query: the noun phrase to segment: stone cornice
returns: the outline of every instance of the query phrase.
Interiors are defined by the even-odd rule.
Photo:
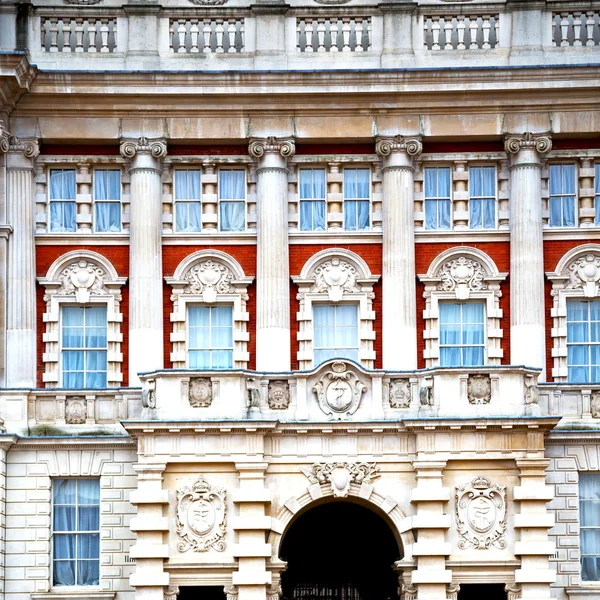
[[[522,150],[534,150],[540,154],[547,154],[552,148],[552,144],[551,133],[547,132],[543,133],[536,133],[527,132],[518,134],[506,134],[505,139],[505,150],[507,154],[516,154]]]
[[[395,152],[404,152],[412,157],[420,155],[422,152],[423,147],[422,145],[421,136],[415,136],[405,137],[401,135],[395,135],[397,136],[390,137],[378,136],[376,139],[376,153],[380,156],[386,157]]]
[[[266,138],[251,138],[249,142],[249,154],[253,157],[258,159],[263,157],[266,154],[278,154],[284,158],[291,158],[295,153],[295,142],[293,137],[287,137],[279,138],[274,136],[270,136]]]
[[[13,110],[21,96],[26,92],[30,90],[31,85],[37,74],[37,68],[31,65],[24,53],[16,52],[14,53],[0,54],[0,113],[5,112],[9,113]]]
[[[138,154],[149,154],[156,159],[163,158],[167,153],[167,144],[165,138],[147,138],[142,136],[142,137],[135,139],[127,139],[121,140],[120,148],[120,152],[123,157],[131,159],[135,157]]]

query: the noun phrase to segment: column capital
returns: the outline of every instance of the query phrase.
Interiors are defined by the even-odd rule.
[[[164,158],[167,153],[167,143],[165,138],[147,138],[143,136],[136,139],[137,138],[122,139],[120,145],[120,152],[123,157],[132,159],[139,154],[148,154],[157,159]]]
[[[177,600],[180,590],[179,586],[170,586],[164,590],[164,600]]]
[[[398,135],[390,137],[376,136],[376,153],[380,156],[387,157],[394,153],[399,152],[405,153],[412,157],[420,155],[423,149],[421,136],[407,136]]]
[[[33,137],[23,138],[19,138],[15,136],[9,136],[9,143],[6,152],[22,153],[26,158],[34,159],[40,154],[40,146],[38,138]]]
[[[539,154],[547,154],[552,148],[552,144],[551,133],[547,132],[541,133],[526,132],[517,134],[506,134],[504,147],[507,154],[511,155],[515,155],[523,150],[534,150]]]
[[[263,158],[267,154],[279,154],[283,159],[291,158],[295,153],[295,139],[292,137],[279,138],[275,136],[270,136],[266,138],[250,138],[248,150],[250,155],[257,159]]]
[[[4,153],[8,152],[9,148],[9,139],[10,135],[4,124],[4,122],[0,119],[0,153]]]

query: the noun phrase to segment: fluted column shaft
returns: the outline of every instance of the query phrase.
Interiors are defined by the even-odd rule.
[[[542,170],[541,155],[551,150],[551,139],[546,136],[526,134],[518,136],[508,136],[505,145],[507,153],[512,156],[511,173],[510,260],[511,364],[525,365],[542,369],[540,380],[544,382],[546,361],[545,344],[544,273],[543,254],[541,183]]]
[[[258,160],[257,178],[257,297],[256,330],[256,370],[287,371],[291,369],[290,328],[290,287],[288,231],[287,184],[287,158],[293,156],[295,148],[292,139],[267,138],[250,140],[249,153]]]
[[[393,138],[379,138],[376,146],[377,152],[383,159],[383,262],[382,283],[383,287],[382,334],[383,368],[394,370],[409,370],[417,368],[416,282],[414,232],[414,174],[413,159],[423,150],[419,138],[404,138],[397,136]]]
[[[132,159],[130,169],[130,241],[129,296],[129,386],[140,386],[138,373],[163,368],[163,312],[162,241],[161,237],[162,223],[161,160],[166,154],[166,144],[162,141],[141,139],[137,141],[121,143],[121,154]]]
[[[35,238],[34,158],[39,154],[38,142],[34,139],[20,140],[12,137],[7,157],[6,197],[7,201],[7,220],[12,229],[8,247],[7,274],[7,296],[6,345],[9,350],[6,355],[6,387],[36,387],[36,295]]]

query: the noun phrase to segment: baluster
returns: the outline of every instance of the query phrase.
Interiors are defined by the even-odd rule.
[[[460,14],[457,18],[457,28],[458,40],[457,49],[461,50],[465,49],[464,39],[465,27],[464,16]]]
[[[186,43],[187,23],[184,19],[178,22],[178,46],[177,53],[186,53]]]
[[[49,52],[58,52],[57,40],[58,38],[58,18],[50,18],[49,21],[50,25],[49,30],[50,28],[50,47]]]
[[[215,30],[216,34],[216,53],[223,53],[224,51],[223,44],[224,28],[223,24],[224,20],[222,19],[216,19],[216,26]]]
[[[574,39],[573,46],[582,46],[581,37],[581,31],[582,21],[581,17],[582,13],[580,12],[573,12],[573,19]]]
[[[568,13],[561,13],[561,46],[569,46],[568,37],[568,30],[569,26]]]
[[[552,21],[552,34],[553,46],[557,46],[556,38],[557,32],[557,26],[556,15],[553,14]]]
[[[338,47],[338,30],[339,32],[338,23],[338,19],[333,16],[330,20],[330,33],[331,41],[330,52],[338,52],[339,48]]]
[[[109,32],[108,23],[108,19],[102,17],[101,22],[101,48],[100,53],[109,53],[108,42],[108,30]]]
[[[297,52],[302,52],[301,44],[300,43],[300,37],[302,32],[301,27],[301,19],[297,19],[296,23],[296,42]]]
[[[494,46],[495,48],[499,47],[499,15],[495,15],[494,20],[495,39]]]
[[[318,18],[317,34],[318,40],[318,47],[317,52],[325,52],[326,50],[324,42],[326,29],[325,24],[325,18]]]
[[[63,46],[62,53],[71,53],[71,27],[70,25],[71,19],[67,18],[63,18],[62,21],[63,25],[62,29],[63,35]]]
[[[351,51],[350,44],[351,23],[350,25],[351,17],[343,17],[342,22],[342,28],[343,46],[342,51],[347,52]]]
[[[76,53],[81,53],[84,51],[83,46],[83,18],[75,18],[75,41],[76,45],[75,50]]]
[[[432,19],[432,50],[440,50],[439,36],[440,34],[440,18],[433,16]]]
[[[197,19],[191,19],[190,24],[190,30],[191,46],[190,53],[199,53],[198,41],[199,37],[199,24],[198,26],[199,20]]]
[[[229,44],[228,51],[230,53],[235,53],[236,51],[235,41],[236,31],[236,19],[231,17],[228,21],[228,40]]]
[[[314,51],[313,46],[313,34],[314,30],[313,19],[309,18],[305,18],[305,25],[304,29],[306,41],[305,46],[305,53],[311,53]]]
[[[453,49],[452,37],[453,29],[453,17],[443,17],[442,19],[443,23],[444,31],[445,42],[444,49],[449,50]]]
[[[40,18],[41,28],[41,51],[44,52],[46,51],[46,42],[47,36],[46,31],[47,23],[47,19],[43,17]]]
[[[363,19],[358,16],[355,20],[355,27],[356,43],[355,52],[363,52]]]
[[[88,21],[88,53],[97,53],[96,40],[96,30],[97,32],[96,23],[98,21],[94,18],[90,18]]]
[[[491,47],[489,42],[490,32],[490,15],[483,15],[482,19],[483,39],[483,43],[482,48],[487,49]]]
[[[477,38],[478,30],[478,16],[469,16],[470,40],[469,49],[473,50],[474,49],[478,49],[478,42]]]
[[[174,38],[176,27],[176,21],[170,21],[169,33],[170,47],[170,52],[174,53]]]
[[[367,34],[368,38],[367,41],[368,45],[367,50],[371,52],[371,42],[372,38],[371,31],[371,19],[369,16],[367,19]]]
[[[112,52],[117,52],[117,21],[116,16],[112,22],[112,37],[113,41]]]
[[[211,19],[204,19],[203,34],[204,38],[204,42],[203,53],[211,53],[212,49],[211,47],[212,27]]]
[[[242,17],[240,20],[240,30],[239,28],[240,34],[240,52],[244,52],[245,48],[245,35],[244,20]]]
[[[587,37],[586,46],[594,46],[594,37],[593,37],[595,21],[595,15],[594,11],[587,11],[586,14],[586,23]]]

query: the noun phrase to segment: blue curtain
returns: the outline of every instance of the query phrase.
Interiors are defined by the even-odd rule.
[[[175,212],[176,216],[176,232],[201,232],[201,202],[188,202],[178,201],[176,204],[176,208]]]
[[[596,225],[600,224],[600,164],[596,164],[595,169],[595,221]]]
[[[314,366],[332,358],[348,358],[358,362],[359,358],[358,351],[358,306],[354,304],[348,305],[324,305],[314,304],[313,309],[313,326],[314,336],[313,340],[314,354]]]
[[[439,306],[440,338],[440,366],[482,366],[485,360],[484,302],[461,303],[441,302]]]
[[[197,232],[201,231],[201,174],[200,170],[176,170],[174,174],[175,192],[175,228],[177,232]]]
[[[567,304],[567,353],[568,381],[575,383],[600,383],[600,300],[588,301],[569,300]]]
[[[245,171],[239,170],[219,170],[219,215],[220,231],[245,231],[246,204],[245,201]],[[231,201],[239,199],[243,201]]]
[[[350,231],[370,230],[370,173],[369,169],[344,169],[344,229]]]
[[[300,221],[300,229],[303,231],[323,231],[326,229],[325,174],[325,169],[300,169],[299,174]]]
[[[95,221],[96,231],[101,232],[121,232],[121,187],[120,176],[121,174],[119,170],[96,170],[94,175],[95,195]],[[108,202],[111,200],[116,200],[120,202]]]
[[[575,181],[576,173],[574,164],[564,164],[560,165],[551,165],[549,171],[549,190],[550,194],[549,201],[550,226],[557,227],[575,226],[575,194],[576,186]]]
[[[469,170],[469,193],[470,227],[473,229],[492,229],[496,227],[496,167],[471,167]]]
[[[580,521],[582,581],[600,581],[600,476],[596,473],[579,473],[579,490],[580,500],[579,504],[580,514]]]
[[[451,204],[450,181],[450,168],[434,168],[425,168],[425,229],[451,229]]]
[[[189,306],[188,311],[188,367],[200,369],[218,369],[233,368],[233,306]]]
[[[69,169],[51,169],[50,174],[50,232],[76,232],[76,197],[76,185],[75,170]]]

